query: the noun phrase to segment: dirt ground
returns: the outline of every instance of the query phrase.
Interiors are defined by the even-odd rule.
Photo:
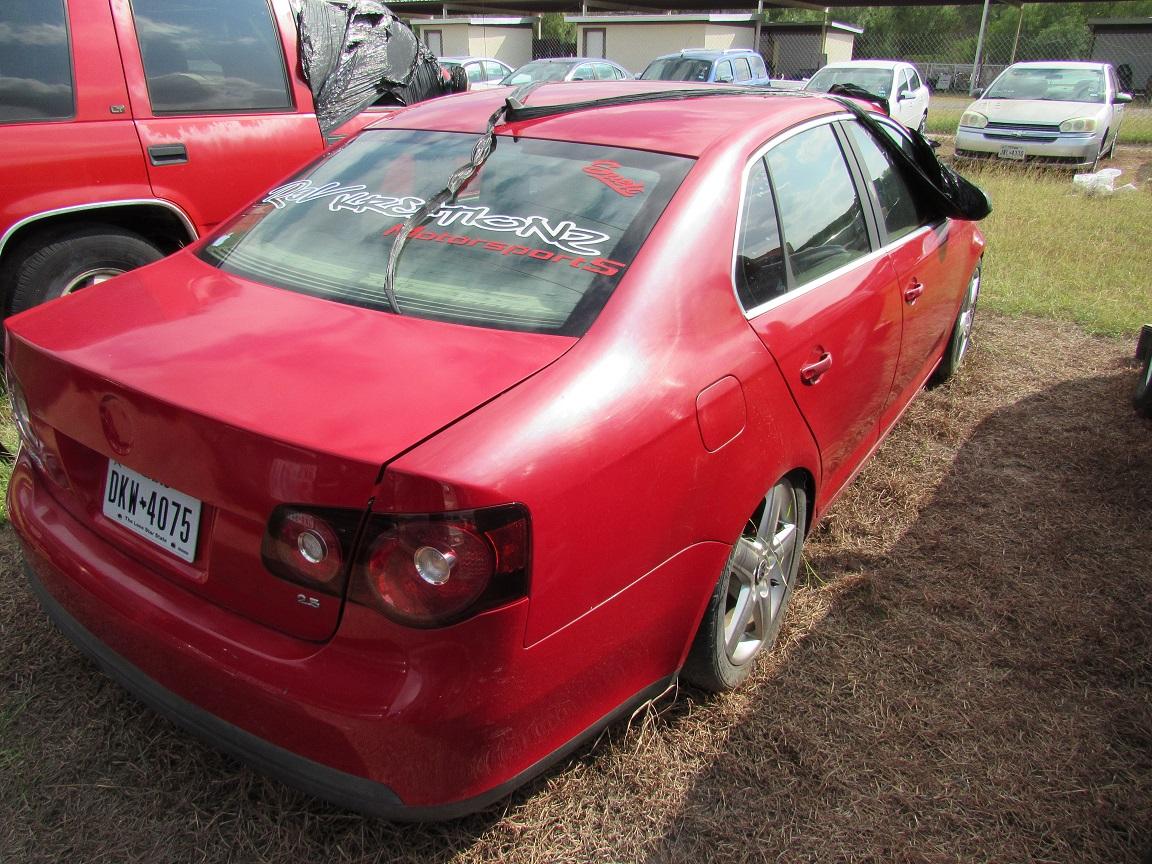
[[[46,624],[18,575],[10,531],[4,531],[0,612],[0,862],[651,862],[1137,862],[1152,845],[1152,427],[1130,411],[1132,344],[1087,337],[1073,327],[980,314],[971,360],[953,384],[925,393],[808,541],[805,573],[782,644],[743,691],[719,699],[688,692],[621,726],[488,813],[444,825],[396,826],[350,815],[297,794],[217,754],[143,708],[103,677]]]

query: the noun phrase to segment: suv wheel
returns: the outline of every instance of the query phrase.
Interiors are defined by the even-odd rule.
[[[10,311],[14,314],[39,304],[100,282],[160,259],[164,254],[141,235],[108,225],[94,225],[50,236],[45,244],[26,255],[17,265],[14,288],[10,302]]]

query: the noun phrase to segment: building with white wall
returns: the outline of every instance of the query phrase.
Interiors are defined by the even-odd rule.
[[[409,22],[419,38],[439,57],[474,56],[496,58],[515,68],[532,60],[532,43],[536,19],[530,16],[520,17],[462,17],[414,18]]]

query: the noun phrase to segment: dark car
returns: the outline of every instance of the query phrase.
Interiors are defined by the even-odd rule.
[[[769,72],[762,57],[752,50],[744,49],[711,50],[699,49],[686,49],[674,54],[664,55],[653,60],[639,77],[644,80],[668,80],[698,82],[731,83],[760,86],[770,86]]]

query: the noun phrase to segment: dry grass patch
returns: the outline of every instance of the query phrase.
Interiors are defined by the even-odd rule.
[[[0,598],[0,762],[6,780],[0,788],[0,862],[224,862],[754,862],[1135,862],[1152,842],[1152,492],[1152,426],[1128,410],[1130,343],[1090,337],[1069,326],[983,314],[978,320],[976,349],[957,382],[924,395],[809,541],[806,585],[798,591],[783,644],[742,692],[712,700],[689,692],[612,730],[598,743],[488,813],[445,825],[397,826],[353,816],[296,794],[220,756],[140,707],[95,671],[50,629],[21,584],[5,527],[2,571],[9,587]]]

